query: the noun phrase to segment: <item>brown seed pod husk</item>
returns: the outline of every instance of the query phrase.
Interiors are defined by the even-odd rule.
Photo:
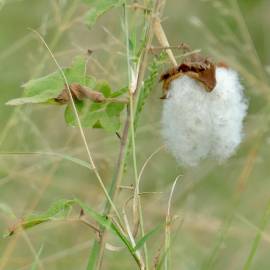
[[[216,80],[215,73],[216,65],[212,61],[207,58],[202,56],[198,52],[185,58],[180,65],[177,66],[170,69],[163,74],[162,74],[160,79],[163,83],[163,94],[162,99],[166,98],[169,90],[170,84],[172,81],[184,75],[186,75],[200,82],[204,87],[207,92],[211,92],[214,88],[216,84]]]
[[[80,100],[88,99],[94,102],[100,103],[105,101],[105,99],[104,95],[100,92],[92,90],[88,88],[77,83],[73,83],[69,85],[69,88],[71,92],[72,96],[74,100]],[[56,99],[55,97],[55,101],[61,104],[66,104],[70,102],[70,97],[67,86],[65,86],[65,87],[62,91]]]

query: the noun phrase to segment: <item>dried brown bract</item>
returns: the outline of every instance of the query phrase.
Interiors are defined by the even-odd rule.
[[[207,92],[211,92],[214,88],[216,84],[216,80],[215,73],[216,65],[211,61],[207,58],[202,56],[198,53],[195,53],[185,58],[182,63],[178,66],[170,69],[162,75],[160,79],[163,83],[163,96],[160,98],[166,98],[169,90],[170,84],[173,80],[178,78],[184,75],[186,75],[202,83],[204,87]]]
[[[74,100],[81,100],[88,99],[94,102],[100,103],[105,101],[105,99],[104,95],[100,92],[92,90],[77,83],[73,83],[69,85],[69,88],[71,92],[72,96]],[[63,90],[55,100],[57,102],[61,104],[66,104],[70,102],[70,97],[67,86],[65,86],[65,87]]]

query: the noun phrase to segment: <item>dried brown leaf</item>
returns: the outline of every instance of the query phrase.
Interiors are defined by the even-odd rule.
[[[88,99],[94,102],[100,103],[105,101],[105,99],[104,95],[100,92],[92,90],[77,83],[73,83],[69,85],[69,88],[71,92],[73,99],[82,101],[80,100]],[[69,96],[67,85],[56,99],[55,97],[55,101],[61,104],[66,104],[70,102],[70,94]]]

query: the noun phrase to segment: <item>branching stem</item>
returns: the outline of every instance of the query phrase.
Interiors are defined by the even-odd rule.
[[[160,10],[162,9],[164,1],[162,0],[157,0],[154,5],[154,6],[149,22],[148,30],[146,34],[146,40],[144,49],[141,54],[138,69],[138,75],[136,79],[136,84],[134,90],[132,94],[133,104],[134,102],[133,112],[135,116],[137,110],[139,93],[140,93],[141,87],[145,74],[147,68],[148,56],[151,46],[154,34],[154,25],[156,20],[160,15]],[[116,197],[118,192],[118,188],[121,184],[123,176],[124,169],[124,165],[126,160],[129,145],[131,137],[131,125],[133,125],[130,110],[130,106],[128,106],[126,119],[125,121],[123,133],[121,137],[120,148],[114,176],[112,180],[111,185],[109,192],[110,197],[113,202]],[[96,269],[97,270],[101,269],[102,261],[106,239],[106,230],[103,226],[101,229],[101,236],[100,243],[95,241],[92,251],[90,258],[89,256],[88,270]],[[111,211],[111,204],[107,201],[104,211],[104,215],[109,215]],[[141,266],[143,265],[139,265],[140,269],[142,269]]]

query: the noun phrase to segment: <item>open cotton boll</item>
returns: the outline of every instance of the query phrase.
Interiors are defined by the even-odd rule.
[[[170,83],[168,94],[168,98],[164,100],[162,120],[162,134],[165,140],[167,146],[180,164],[193,166],[198,164],[200,160],[204,159],[209,156],[222,160],[226,159],[232,155],[241,141],[242,137],[243,120],[246,114],[247,104],[243,94],[243,88],[239,80],[237,73],[230,69],[217,67],[215,72],[216,80],[216,85],[211,92],[206,92],[204,86],[196,80],[185,75],[175,79]]]
[[[212,140],[211,155],[219,160],[224,160],[230,157],[235,151],[242,140],[243,136],[243,120],[246,115],[247,109],[247,99],[244,97],[243,88],[241,84],[237,73],[231,69],[221,68],[216,68],[216,76],[217,82],[216,86],[209,96],[209,114],[211,115],[212,123]]]

